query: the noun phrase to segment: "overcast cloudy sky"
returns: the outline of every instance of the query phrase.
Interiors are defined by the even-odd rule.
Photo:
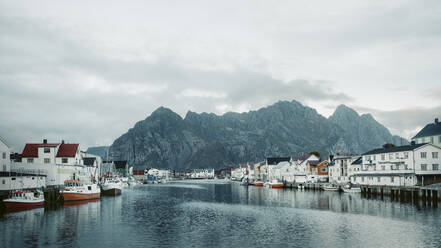
[[[169,107],[182,116],[188,111],[223,113],[227,111],[246,111],[260,108],[280,100],[297,100],[315,109],[327,118],[339,104],[346,104],[361,113],[370,113],[394,133],[409,138],[423,126],[441,114],[441,0],[361,1],[190,1],[40,1],[0,0],[0,136],[20,152],[25,142],[37,142],[44,138],[54,141],[80,142],[83,149],[97,145],[108,145],[138,121],[145,118],[159,106]]]

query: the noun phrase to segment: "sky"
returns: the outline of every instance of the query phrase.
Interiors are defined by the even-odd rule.
[[[25,143],[39,142],[46,137],[51,142],[78,142],[83,150],[90,146],[109,145],[138,121],[144,119],[160,106],[167,107],[184,117],[187,111],[222,114],[229,111],[244,112],[261,108],[281,100],[295,100],[315,109],[325,117],[330,116],[338,105],[344,104],[361,113],[370,113],[393,133],[409,139],[428,123],[441,115],[441,0],[362,1],[354,0],[330,1],[228,1],[135,1],[44,1],[0,0],[0,137],[19,153]]]

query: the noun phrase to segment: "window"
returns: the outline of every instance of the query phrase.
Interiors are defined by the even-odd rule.
[[[2,154],[2,158],[5,159],[6,159],[6,152],[3,152]]]
[[[438,136],[438,143],[441,143],[441,136]]]
[[[377,182],[380,182],[381,178],[382,177],[377,177]]]
[[[3,171],[6,172],[6,165],[4,163],[3,167]]]
[[[432,152],[432,158],[438,158],[438,152]]]
[[[361,177],[362,181],[363,183],[364,181],[364,177]]]
[[[28,158],[27,161],[27,163],[33,163],[34,161],[34,159],[32,158]]]
[[[393,159],[393,154],[391,153],[389,153],[389,158],[390,160]]]
[[[44,153],[50,153],[50,148],[45,147],[44,149]]]
[[[421,169],[422,171],[426,171],[427,169],[427,164],[421,164]]]
[[[418,141],[419,144],[423,143],[423,139],[421,138],[419,138]]]
[[[427,153],[425,152],[421,152],[420,154],[421,158],[426,158],[427,157]]]
[[[391,177],[391,181],[393,184],[394,180],[394,176]]]
[[[434,136],[430,137],[430,143],[433,144],[434,142],[434,137],[432,137]]]
[[[367,156],[367,159],[368,161],[372,159],[371,158],[370,156]]]
[[[381,166],[383,171],[384,169],[385,171],[385,166],[384,165]]]
[[[435,170],[439,170],[439,165],[437,164],[432,164],[432,170],[437,171]]]
[[[44,158],[44,162],[45,164],[49,164],[50,162],[50,158]]]
[[[62,163],[68,163],[68,158],[62,158]]]
[[[321,168],[321,172],[326,172],[328,170],[325,168]]]
[[[385,160],[385,154],[381,154],[381,160]]]
[[[407,159],[408,157],[408,152],[404,152],[404,158]]]

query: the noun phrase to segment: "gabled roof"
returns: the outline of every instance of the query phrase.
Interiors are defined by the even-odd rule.
[[[422,130],[415,135],[412,139],[414,139],[422,137],[432,136],[437,135],[441,135],[441,122],[434,122],[436,123],[431,123],[426,125]]]
[[[83,159],[84,163],[84,165],[89,166],[93,166],[96,159],[95,157],[87,157]]]
[[[319,160],[311,160],[307,162],[309,165],[317,166],[318,165],[321,163]]]
[[[45,144],[26,144],[24,149],[22,153],[22,157],[25,158],[37,158],[38,156],[38,148],[41,147],[56,147],[60,144],[52,143],[47,143]]]
[[[61,144],[58,150],[56,157],[75,157],[76,154],[78,149],[79,144]]]
[[[369,155],[373,154],[390,153],[407,151],[411,151],[416,149],[427,144],[428,143],[424,143],[420,144],[417,144],[393,147],[385,148],[380,148],[372,150],[361,155]]]
[[[0,137],[0,142],[2,142],[6,147],[10,148],[8,144]]]
[[[276,165],[281,162],[289,162],[291,158],[289,157],[276,157],[274,158],[267,158],[267,161],[268,165]]]
[[[357,158],[355,161],[354,161],[350,164],[352,165],[361,165],[362,163],[362,157]]]

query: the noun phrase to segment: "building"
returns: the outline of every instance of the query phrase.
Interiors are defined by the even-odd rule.
[[[0,164],[1,168],[0,175],[0,191],[8,192],[9,190],[28,189],[46,187],[46,176],[42,173],[34,173],[31,171],[20,170],[16,171],[11,171],[11,160],[15,161],[15,158],[21,157],[18,155],[12,158],[9,146],[0,138]]]
[[[354,175],[360,171],[361,171],[362,165],[362,156],[360,156],[354,160],[350,165],[348,169],[348,176],[350,180],[351,183],[355,184],[355,179]]]
[[[15,162],[11,163],[11,171],[13,172],[40,175],[46,175],[46,185],[49,186],[63,185],[65,180],[76,178],[84,180],[90,180],[92,176],[90,172],[97,170],[84,166],[83,155],[79,148],[79,144],[68,144],[63,141],[60,143],[48,143],[45,138],[42,143],[30,143],[26,144],[21,155],[21,162]]]
[[[1,167],[0,171],[3,172],[9,172],[10,170],[10,149],[8,145],[0,138],[0,169]]]
[[[321,182],[327,182],[328,180],[328,163],[330,163],[326,160],[322,161],[314,160],[310,160],[306,162],[307,170],[307,181],[310,182],[314,183]]]
[[[434,123],[430,123],[428,124],[419,132],[412,138],[412,142],[413,141],[417,144],[429,143],[435,145],[439,147],[441,147],[441,124],[437,118],[436,117]]]
[[[339,184],[345,184],[350,182],[349,173],[348,174],[350,167],[351,163],[355,161],[359,156],[347,155],[338,155],[334,156],[330,155],[330,161],[328,166],[329,170],[329,182]]]
[[[412,141],[411,145],[401,146],[388,146],[370,151],[362,155],[362,163],[361,170],[354,173],[354,183],[364,185],[402,186],[425,186],[434,183],[441,182],[441,173],[440,164],[441,148],[432,144],[416,144]]]

